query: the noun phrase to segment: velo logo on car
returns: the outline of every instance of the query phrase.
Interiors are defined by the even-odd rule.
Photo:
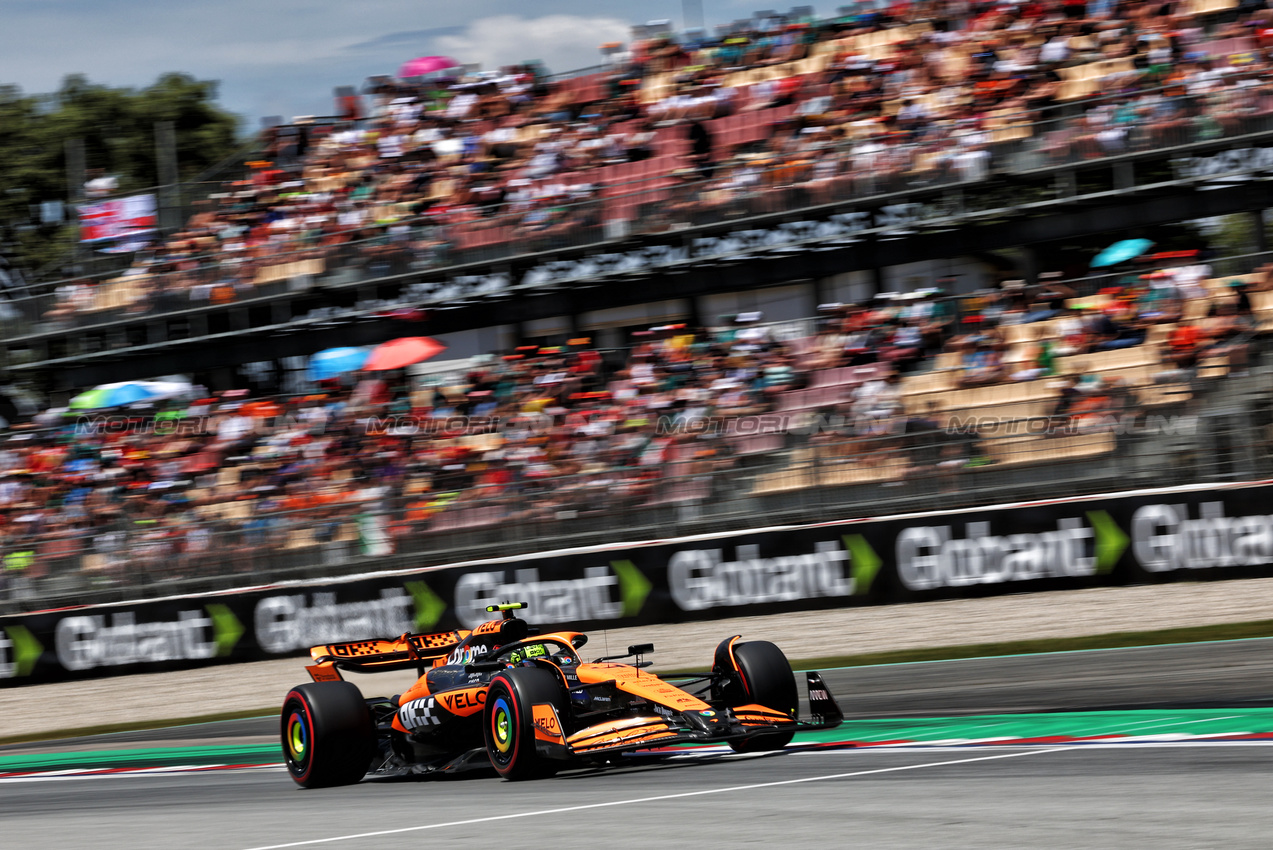
[[[533,725],[536,731],[536,738],[552,741],[561,740],[561,727],[554,708],[550,705],[534,705],[532,709]]]
[[[442,693],[437,696],[437,700],[447,711],[459,716],[468,716],[482,709],[485,705],[487,693],[485,687],[473,688]]]

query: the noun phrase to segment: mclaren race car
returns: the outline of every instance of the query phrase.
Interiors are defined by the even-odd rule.
[[[800,720],[797,681],[785,656],[773,643],[729,638],[718,645],[710,675],[669,681],[647,671],[652,644],[630,646],[626,654],[584,662],[577,653],[588,641],[583,633],[564,631],[540,634],[512,613],[525,603],[507,603],[486,608],[502,615],[469,631],[405,635],[393,640],[362,640],[312,648],[311,682],[290,690],[281,711],[281,735],[287,768],[298,785],[312,787],[357,783],[365,776],[400,776],[492,768],[510,781],[546,777],[562,769],[614,764],[622,754],[680,744],[723,743],[742,753],[783,748],[798,730],[839,726],[844,716],[818,673],[807,673],[809,721]],[[339,671],[369,672],[416,667],[420,679],[400,696],[365,698]]]

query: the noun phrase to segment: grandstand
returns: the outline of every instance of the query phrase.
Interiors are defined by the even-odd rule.
[[[320,279],[331,285],[449,267],[463,269],[527,253],[552,251],[919,188],[967,184],[996,172],[1024,172],[1267,131],[1270,106],[1256,12],[1238,25],[1226,4],[1184,8],[1171,21],[1169,62],[1146,66],[1148,42],[1092,21],[1052,20],[1040,6],[1040,32],[1027,40],[987,14],[947,23],[945,33],[928,24],[853,16],[814,27],[792,23],[778,36],[753,31],[724,33],[722,40],[691,51],[661,40],[634,45],[631,64],[548,82],[526,66],[461,81],[380,83],[365,120],[304,125],[308,153],[298,162],[266,149],[252,178],[236,182],[145,262],[116,280],[68,282],[20,304],[26,331],[54,333],[129,318],[281,296]],[[923,83],[907,85],[915,54],[930,58]],[[993,67],[976,48],[985,40],[1004,54]],[[196,319],[175,336],[218,332]],[[84,353],[121,345],[93,336]],[[1046,52],[1058,40],[1069,46]]]
[[[978,213],[1002,217],[1005,174],[1020,176],[1040,204],[1075,200],[1060,177],[1112,171],[1094,191],[1123,205],[1185,151],[1196,162],[1273,134],[1273,91],[1268,91],[1267,11],[1220,3],[1180,4],[1169,25],[1086,20],[1058,4],[974,10],[943,28],[880,11],[765,31],[735,27],[700,45],[659,38],[633,44],[629,63],[552,81],[523,66],[458,79],[381,82],[366,116],[302,124],[309,147],[295,162],[266,157],[122,275],[55,282],[18,299],[8,332],[9,374],[44,375],[62,399],[81,386],[56,384],[57,371],[90,360],[98,373],[131,377],[172,355],[169,343],[200,347],[185,364],[276,359],[329,346],[456,329],[451,355],[487,354],[433,380],[341,381],[252,396],[226,371],[197,365],[204,392],[91,420],[54,413],[12,429],[0,455],[2,605],[16,607],[345,571],[361,564],[440,562],[457,552],[530,550],[549,540],[589,542],[645,529],[699,531],[938,504],[972,504],[1013,494],[1093,492],[1112,485],[1244,477],[1267,467],[1265,336],[1273,327],[1273,281],[1265,254],[1218,259],[1160,254],[1131,259],[1112,276],[1042,280],[1027,268],[1020,283],[975,262],[953,291],[879,292],[888,272],[822,260],[820,281],[799,283],[820,240],[871,241],[875,257],[911,252],[919,222],[889,198],[945,199],[918,212],[949,251]],[[761,245],[778,290],[767,318],[745,308],[763,298],[724,278],[767,231],[786,234]],[[680,247],[678,271],[717,279],[702,291],[655,268],[624,266],[623,253]],[[576,258],[567,287],[542,269],[564,255]],[[1174,185],[1196,217],[1196,173]],[[1259,211],[1242,188],[1207,193]],[[870,228],[843,225],[870,198]],[[635,293],[633,271],[662,281]],[[450,307],[468,324],[447,325]]]

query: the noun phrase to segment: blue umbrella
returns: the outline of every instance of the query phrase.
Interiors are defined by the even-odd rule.
[[[1156,243],[1147,239],[1129,239],[1117,242],[1111,245],[1098,254],[1091,262],[1091,267],[1097,268],[1115,265],[1139,256],[1144,253]]]
[[[361,347],[338,347],[318,352],[311,356],[308,366],[308,376],[310,381],[319,381],[333,378],[345,373],[360,370],[369,356],[370,349]]]

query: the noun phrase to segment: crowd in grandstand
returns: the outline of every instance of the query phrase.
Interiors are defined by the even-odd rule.
[[[421,387],[404,376],[327,384],[307,396],[253,400],[238,392],[126,411],[125,420],[73,417],[53,427],[16,429],[0,449],[0,556],[6,585],[81,568],[104,581],[198,575],[205,563],[251,570],[274,551],[338,542],[380,555],[431,533],[472,526],[549,520],[710,497],[728,471],[801,437],[800,417],[821,417],[808,445],[847,444],[863,459],[887,448],[916,448],[907,461],[948,469],[985,462],[975,439],[939,440],[942,414],[904,382],[940,372],[956,390],[1053,380],[1049,416],[1066,421],[1135,407],[1124,383],[1070,371],[1063,358],[1156,344],[1165,381],[1187,378],[1216,357],[1240,374],[1257,324],[1253,296],[1273,289],[1268,268],[1216,290],[1205,265],[1183,261],[1142,266],[1098,292],[1079,294],[1057,281],[1012,282],[959,304],[936,292],[857,305],[826,305],[816,335],[785,339],[750,317],[723,331],[672,325],[649,331],[615,362],[585,345],[525,349],[491,358],[444,386]],[[473,244],[515,240],[522,249],[627,217],[660,228],[695,222],[745,202],[753,213],[873,191],[898,175],[979,174],[992,147],[1070,103],[1080,103],[1083,120],[1042,140],[1049,156],[1091,156],[1240,131],[1243,121],[1268,111],[1264,77],[1273,40],[1273,14],[1260,2],[1217,16],[1214,4],[1035,0],[1017,4],[959,2],[898,4],[832,23],[743,30],[687,45],[663,37],[634,43],[600,74],[550,83],[531,65],[465,77],[381,82],[366,114],[276,138],[251,179],[233,185],[134,268],[132,310],[240,298],[278,263],[356,261],[388,272],[394,263],[435,264]],[[49,319],[70,319],[96,303],[93,284],[64,285]],[[770,424],[742,434],[716,424],[754,415]]]
[[[1266,75],[1273,38],[1273,13],[1263,3],[1033,0],[1024,3],[910,2],[821,23],[802,21],[761,29],[753,24],[683,44],[667,36],[635,41],[604,72],[549,82],[535,66],[511,66],[498,73],[379,82],[364,115],[353,110],[334,125],[300,125],[273,140],[250,180],[236,182],[134,267],[118,297],[100,299],[90,283],[67,284],[46,319],[66,320],[103,305],[137,311],[235,299],[262,283],[312,269],[359,263],[379,272],[426,267],[492,247],[543,248],[635,228],[667,228],[746,213],[766,212],[947,178],[984,175],[992,151],[1028,139],[1051,160],[1097,156],[1238,132],[1272,110]],[[271,273],[285,259],[291,271]]]
[[[391,552],[432,533],[473,526],[545,521],[711,497],[732,470],[743,472],[752,453],[772,452],[803,438],[808,445],[835,444],[839,460],[869,463],[882,451],[904,452],[916,475],[985,462],[974,439],[941,437],[945,412],[906,394],[904,379],[951,373],[951,388],[1051,379],[1057,384],[1049,416],[1061,421],[1127,412],[1136,402],[1116,374],[1106,381],[1061,367],[1064,358],[1141,346],[1154,334],[1165,380],[1177,380],[1209,358],[1224,356],[1236,371],[1245,368],[1245,350],[1256,327],[1252,297],[1273,289],[1273,266],[1236,280],[1210,280],[1208,268],[1193,258],[1147,259],[1094,294],[1081,296],[1055,279],[1028,286],[1020,280],[957,302],[935,290],[856,305],[823,305],[818,332],[784,339],[751,314],[715,331],[670,324],[639,334],[621,360],[609,360],[582,339],[561,347],[530,346],[483,359],[444,384],[426,387],[400,371],[327,382],[311,395],[251,400],[244,391],[54,419],[52,427],[16,428],[0,447],[0,550],[7,584],[82,568],[103,582],[126,575],[130,581],[197,575],[205,564],[252,570],[277,551],[338,541],[372,555]],[[818,429],[801,430],[812,415],[820,416]],[[750,417],[757,427],[727,427]]]

